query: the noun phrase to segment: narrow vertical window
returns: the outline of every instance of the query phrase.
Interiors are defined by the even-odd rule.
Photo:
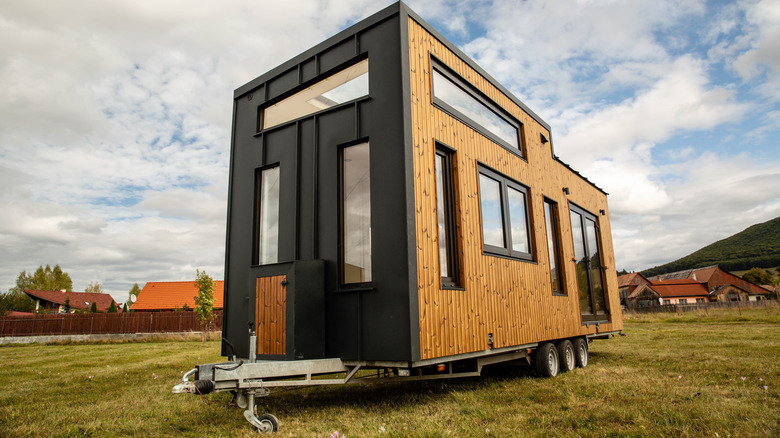
[[[342,151],[341,180],[341,205],[342,225],[341,234],[342,256],[342,280],[344,284],[364,283],[372,281],[371,242],[371,201],[370,196],[369,143],[365,143],[346,147]]]
[[[560,262],[561,258],[559,242],[559,233],[558,235],[559,223],[557,213],[557,204],[545,198],[544,205],[545,220],[550,268],[552,289],[554,294],[565,294],[562,281],[562,275],[560,271],[561,266]]]
[[[255,260],[257,264],[270,264],[278,262],[279,222],[279,209],[280,167],[274,167],[265,169],[259,172],[256,192],[259,193],[257,221],[257,243]]]
[[[480,173],[479,178],[480,199],[481,205],[482,221],[483,241],[484,245],[501,248],[505,248],[505,240],[503,226],[503,212],[501,202],[501,187],[499,182],[485,175]]]
[[[457,240],[453,175],[452,154],[440,148],[436,150],[436,189],[438,220],[439,254],[442,282],[442,287],[458,287],[459,273],[457,250]]]
[[[526,209],[527,201],[525,193],[510,186],[507,188],[509,212],[510,226],[512,241],[511,250],[515,252],[526,253],[530,253],[530,244]]]

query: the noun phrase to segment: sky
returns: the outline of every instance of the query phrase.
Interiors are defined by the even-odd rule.
[[[77,291],[96,281],[122,303],[135,282],[194,280],[197,268],[217,279],[223,279],[230,136],[233,90],[343,29],[392,3],[386,0],[223,0],[219,2],[111,0],[29,0],[0,2],[0,292],[13,286],[19,272],[57,263],[70,275]],[[668,262],[780,214],[780,0],[712,1],[662,0],[462,0],[409,0],[406,4],[551,125],[554,150],[559,157],[608,193],[617,269],[640,270]]]

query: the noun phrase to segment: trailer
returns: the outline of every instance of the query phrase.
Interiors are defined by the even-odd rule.
[[[222,355],[234,359],[220,364],[199,365],[176,387],[175,392],[233,391],[249,422],[261,430],[274,430],[275,418],[255,415],[255,399],[274,387],[353,383],[368,370],[393,379],[428,379],[478,375],[486,364],[517,361],[533,363],[541,375],[550,376],[587,362],[588,341],[622,332],[622,324],[606,193],[555,156],[550,126],[510,92],[400,1],[352,26],[235,90],[230,166],[224,294]]]

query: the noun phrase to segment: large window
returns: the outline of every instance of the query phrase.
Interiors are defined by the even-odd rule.
[[[551,281],[553,293],[561,295],[565,294],[563,286],[561,267],[561,258],[559,238],[559,224],[557,208],[557,203],[545,198],[544,205],[545,221],[551,277]]]
[[[530,228],[528,206],[528,188],[496,172],[483,167],[479,167],[479,184],[483,242],[483,250],[487,253],[528,260],[532,260],[532,240],[530,234]]]
[[[349,284],[370,282],[372,278],[371,239],[371,213],[369,157],[369,142],[343,148],[341,160],[341,185],[340,189],[341,213],[342,283]]]
[[[256,231],[255,264],[269,264],[278,262],[279,220],[280,166],[258,170],[256,180],[257,205],[256,210]]]
[[[436,192],[438,219],[439,256],[442,281],[442,287],[447,288],[459,287],[459,262],[457,251],[456,213],[453,176],[454,177],[452,152],[440,146],[436,151]]]
[[[336,73],[281,101],[266,108],[262,112],[262,129],[267,129],[277,125],[309,115],[358,98],[367,95],[369,86],[368,73],[368,58]]]
[[[514,151],[522,156],[523,154],[519,123],[504,112],[494,103],[464,80],[432,58],[432,73],[433,103],[470,126],[492,140]]]

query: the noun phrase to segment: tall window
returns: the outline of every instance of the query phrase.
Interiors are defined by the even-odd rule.
[[[487,253],[528,260],[532,260],[532,240],[530,236],[530,226],[528,208],[528,195],[526,187],[494,171],[483,167],[479,167],[479,183],[483,241],[483,250]]]
[[[318,82],[313,85],[266,108],[262,111],[262,129],[267,129],[277,125],[309,115],[358,98],[367,95],[369,86],[368,75],[368,58],[342,70]]]
[[[280,166],[259,170],[256,185],[256,191],[258,195],[256,219],[256,247],[255,264],[270,264],[278,262],[279,220]]]
[[[364,283],[372,281],[371,238],[371,213],[369,155],[369,142],[346,147],[342,151],[341,180],[341,195],[340,193],[342,222],[341,235],[342,257],[342,280],[343,284]]]
[[[497,105],[468,83],[436,60],[432,59],[432,71],[433,103],[437,106],[459,119],[492,140],[523,156],[520,132],[520,123],[507,114]]]
[[[546,228],[548,252],[550,263],[551,280],[553,293],[562,295],[565,294],[563,287],[561,268],[561,259],[559,239],[559,223],[557,209],[557,204],[549,199],[545,199],[544,204],[545,222]]]
[[[442,281],[442,287],[458,287],[459,281],[459,263],[457,249],[456,214],[454,192],[452,154],[443,148],[436,148],[436,192],[438,219],[439,256]]]

